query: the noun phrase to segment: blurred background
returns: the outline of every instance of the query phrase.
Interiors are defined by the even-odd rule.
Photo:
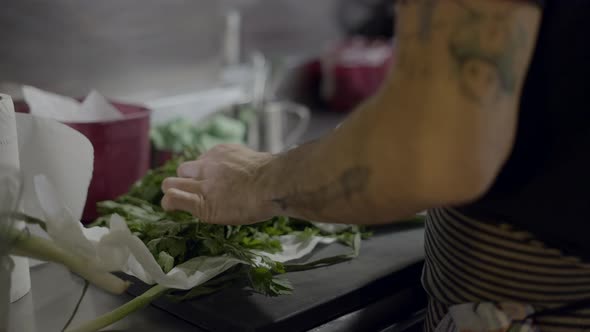
[[[277,153],[289,147],[320,136],[340,123],[347,113],[377,90],[392,61],[393,3],[389,0],[331,0],[317,1],[273,0],[169,0],[41,1],[2,1],[0,28],[4,37],[0,47],[0,92],[11,95],[19,112],[29,112],[39,116],[52,117],[73,127],[87,136],[94,146],[95,168],[84,217],[87,221],[95,217],[95,202],[113,198],[123,193],[150,168],[161,165],[173,156],[195,148],[204,151],[219,143],[244,143],[255,149]],[[90,95],[82,107],[93,116],[85,118],[84,112],[71,109]]]
[[[252,52],[259,51],[269,58],[293,61],[315,58],[343,40],[351,31],[352,26],[359,26],[372,18],[370,12],[384,1],[378,0],[345,1],[341,0],[305,1],[283,0],[223,0],[219,1],[193,0],[189,1],[177,0],[162,1],[146,0],[65,1],[4,1],[0,15],[0,26],[4,39],[0,48],[0,90],[15,90],[13,84],[28,84],[57,93],[72,96],[82,96],[95,89],[112,98],[142,101],[174,94],[197,91],[217,86],[223,58],[227,13],[236,10],[241,15],[240,40],[240,60],[245,62]]]

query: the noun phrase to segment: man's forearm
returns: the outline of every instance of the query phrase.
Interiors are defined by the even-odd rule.
[[[260,179],[267,191],[265,197],[275,206],[277,213],[319,221],[363,224],[390,222],[417,212],[421,208],[412,194],[412,168],[407,161],[396,160],[395,156],[407,156],[407,153],[395,150],[396,144],[395,135],[391,135],[392,142],[373,142],[372,125],[377,119],[372,118],[378,112],[371,112],[372,107],[384,107],[373,100],[361,107],[339,128],[320,140],[303,145],[275,156],[262,170]]]
[[[278,212],[324,221],[355,223],[377,223],[391,221],[429,207],[464,203],[476,199],[488,190],[509,154],[514,140],[519,99],[540,19],[539,8],[523,2],[479,0],[469,1],[398,1],[394,73],[383,85],[381,93],[357,110],[343,126],[322,140],[279,155],[269,162],[261,177],[268,190],[265,197],[277,207]]]

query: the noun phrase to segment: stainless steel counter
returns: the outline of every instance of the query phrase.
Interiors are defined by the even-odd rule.
[[[23,298],[11,305],[10,312],[9,332],[54,332],[61,331],[73,310],[81,294],[83,287],[82,279],[72,274],[64,268],[55,264],[44,264],[31,268],[32,291]],[[154,307],[148,307],[135,314],[130,316],[109,328],[110,331],[148,331],[152,332],[167,331],[199,331],[193,325],[175,318],[167,313]],[[73,322],[74,325],[89,320],[116,308],[132,299],[131,295],[114,296],[90,286],[86,295]]]

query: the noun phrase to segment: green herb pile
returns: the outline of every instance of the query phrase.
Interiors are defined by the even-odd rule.
[[[90,322],[69,331],[94,331],[107,326],[135,311],[147,305],[160,296],[167,295],[171,300],[182,301],[213,293],[237,282],[247,282],[253,291],[269,296],[289,295],[293,289],[288,280],[278,276],[291,271],[301,271],[339,263],[357,256],[361,238],[370,235],[357,226],[335,234],[323,232],[312,223],[283,217],[276,217],[264,222],[247,226],[229,226],[205,224],[186,212],[166,212],[159,206],[163,196],[161,185],[165,178],[175,176],[178,165],[185,160],[192,160],[197,157],[197,153],[186,153],[151,171],[131,188],[128,193],[112,201],[105,201],[97,204],[101,215],[91,226],[107,226],[111,215],[118,214],[125,220],[130,230],[144,242],[165,273],[176,266],[196,257],[230,256],[245,263],[237,265],[205,283],[187,291],[171,290],[159,285],[153,287],[145,293],[119,308]],[[311,262],[299,264],[283,264],[270,259],[260,252],[275,253],[282,251],[280,239],[281,235],[294,235],[304,240],[316,235],[336,238],[340,242],[353,248],[352,253],[330,257]]]
[[[246,266],[231,270],[230,274],[247,276],[253,289],[265,295],[273,296],[291,293],[292,289],[288,281],[277,277],[289,269],[301,269],[290,265],[286,266],[259,255],[256,251],[275,253],[282,251],[279,236],[289,234],[305,237],[316,235],[335,236],[343,243],[352,246],[355,235],[360,233],[357,227],[338,234],[325,234],[308,222],[290,219],[286,217],[276,217],[264,222],[248,226],[224,226],[203,223],[186,212],[164,212],[159,205],[163,194],[160,189],[163,180],[167,177],[175,175],[177,167],[182,161],[196,158],[194,154],[188,154],[170,161],[158,169],[152,170],[131,189],[129,193],[113,201],[99,202],[99,211],[102,216],[91,226],[107,226],[111,214],[117,214],[124,218],[131,232],[138,236],[146,245],[166,274],[175,266],[195,257],[202,256],[217,256],[228,255],[246,262]],[[222,285],[216,279],[209,282],[218,286]],[[200,288],[211,289],[211,285],[205,284]],[[342,261],[344,257],[337,257],[334,262]],[[201,294],[202,289],[192,293]],[[316,267],[309,264],[305,267]]]

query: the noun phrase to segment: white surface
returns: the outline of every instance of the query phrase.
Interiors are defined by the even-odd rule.
[[[31,287],[29,266],[29,262],[27,258],[11,256],[15,265],[11,274],[11,282],[10,299],[11,303],[16,302],[24,296],[30,291]]]
[[[24,85],[22,89],[25,101],[27,102],[31,114],[42,117],[54,119],[63,122],[88,122],[109,121],[122,119],[123,115],[114,107],[101,95],[96,91],[92,91],[82,103],[72,98],[58,95],[29,86]]]

